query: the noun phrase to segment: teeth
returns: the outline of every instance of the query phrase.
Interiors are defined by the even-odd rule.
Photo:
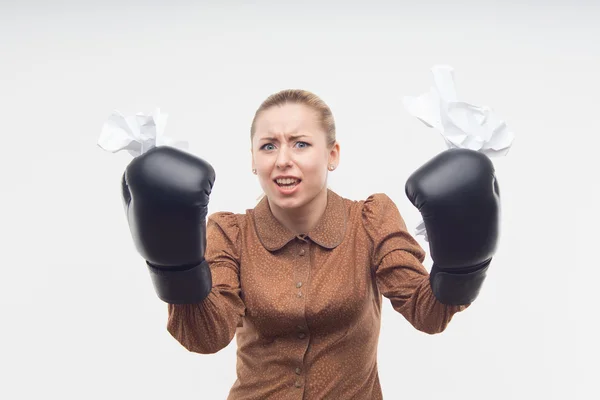
[[[281,185],[289,185],[297,183],[299,181],[296,179],[287,178],[285,179],[277,179],[276,182]]]

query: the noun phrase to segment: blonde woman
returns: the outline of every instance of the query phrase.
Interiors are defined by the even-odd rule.
[[[441,153],[413,173],[406,184],[406,194],[423,215],[434,265],[429,274],[422,264],[426,253],[408,232],[399,210],[388,196],[379,192],[359,201],[347,199],[327,187],[328,174],[333,173],[341,160],[332,111],[316,94],[301,90],[286,90],[268,97],[257,111],[251,126],[252,170],[266,194],[255,207],[242,214],[220,212],[207,216],[207,206],[216,174],[210,165],[201,159],[170,147],[158,147],[133,160],[123,176],[124,194],[133,239],[147,263],[158,296],[168,304],[168,332],[189,351],[204,354],[217,353],[237,337],[237,377],[227,399],[382,399],[382,392],[378,375],[377,352],[383,296],[417,329],[428,334],[442,333],[456,313],[465,310],[477,297],[495,250],[498,234],[499,194],[492,164],[486,156],[470,150],[454,149]]]

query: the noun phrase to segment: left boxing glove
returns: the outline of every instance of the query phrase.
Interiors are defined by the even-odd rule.
[[[492,162],[487,156],[474,150],[462,149],[449,149],[436,156],[413,173],[406,182],[405,191],[412,204],[420,211],[427,233],[433,265],[430,274],[430,280],[434,295],[441,303],[453,305],[464,305],[473,302],[477,297],[486,277],[486,273],[496,249],[499,233],[500,198],[499,187]]]
[[[127,167],[122,178],[122,196],[132,237],[138,252],[146,261],[156,293],[161,300],[174,304],[188,304],[200,302],[208,296],[212,286],[212,279],[209,267],[204,258],[206,243],[206,219],[210,194],[215,180],[215,173],[211,165],[205,161],[190,154],[172,147],[160,146],[152,149],[135,158]]]

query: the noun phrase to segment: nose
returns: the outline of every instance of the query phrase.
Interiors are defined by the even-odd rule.
[[[280,150],[278,152],[276,161],[276,165],[279,169],[283,169],[289,166],[290,166],[291,159],[286,146],[281,146]]]

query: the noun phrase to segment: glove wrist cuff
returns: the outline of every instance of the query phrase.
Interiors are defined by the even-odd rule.
[[[434,264],[430,273],[430,283],[434,296],[442,303],[448,305],[467,305],[473,302],[477,298],[486,278],[491,259],[477,266],[463,269],[443,270]]]
[[[203,260],[201,263],[186,269],[174,269],[157,267],[146,261],[156,294],[161,300],[167,303],[174,304],[193,304],[202,302],[208,295],[212,288],[212,275],[207,261]]]

